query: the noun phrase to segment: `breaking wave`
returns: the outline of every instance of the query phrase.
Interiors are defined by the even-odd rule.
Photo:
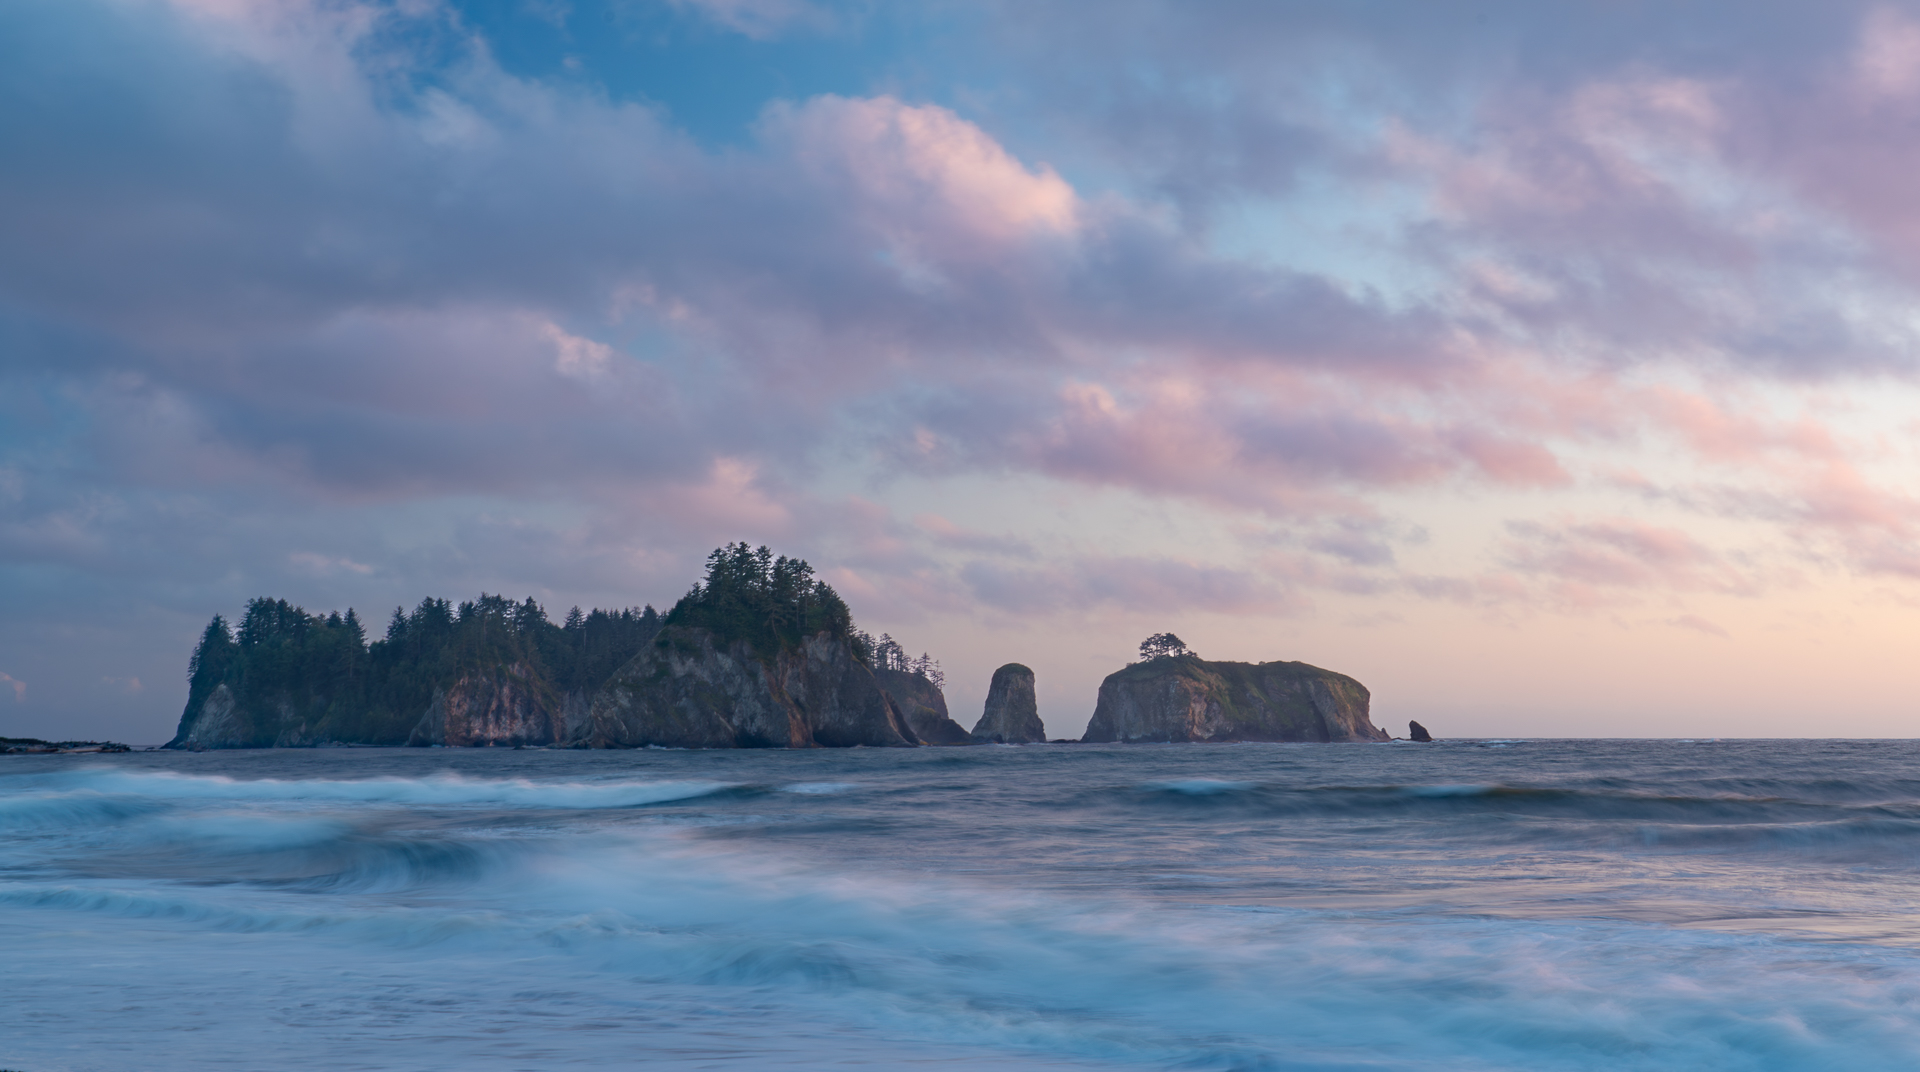
[[[422,778],[313,779],[309,780],[243,779],[226,776],[96,770],[43,779],[40,791],[0,802],[0,824],[18,815],[23,822],[70,813],[75,819],[189,803],[211,802],[260,803],[385,804],[427,807],[485,807],[519,809],[595,809],[628,808],[694,798],[739,788],[738,784],[709,781],[667,781],[543,782],[526,779],[478,779],[450,773]]]

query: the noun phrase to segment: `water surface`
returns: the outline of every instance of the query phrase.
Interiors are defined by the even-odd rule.
[[[1317,1070],[1916,1069],[1920,1055],[1920,745],[1908,742],[1513,742],[1406,745],[1052,746],[790,752],[343,750],[0,758],[0,1066],[25,1070],[350,1069],[1313,1069]]]

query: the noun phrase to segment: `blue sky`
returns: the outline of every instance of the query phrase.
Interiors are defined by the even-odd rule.
[[[1050,731],[1078,734],[1099,683],[1148,633],[1171,629],[1214,658],[1310,660],[1366,681],[1383,726],[1418,718],[1446,734],[1908,734],[1918,680],[1904,653],[1920,598],[1915,282],[1920,263],[1920,9],[1874,3],[1278,4],[833,4],[804,0],[395,0],[24,0],[0,15],[0,733],[163,740],[180,714],[187,651],[205,620],[263,594],[378,619],[425,596],[532,595],[550,609],[671,603],[714,545],[741,538],[809,558],[868,626],[943,659],[954,709],[970,723],[1000,662],[1033,665]]]

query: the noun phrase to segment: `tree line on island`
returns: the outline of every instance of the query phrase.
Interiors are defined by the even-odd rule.
[[[204,631],[189,662],[189,698],[171,748],[437,744],[718,747],[1028,743],[1044,740],[1030,668],[1012,662],[995,672],[981,720],[970,733],[947,714],[942,666],[925,653],[914,659],[889,633],[876,638],[855,626],[849,606],[806,562],[741,542],[718,547],[707,559],[705,574],[662,616],[650,606],[584,612],[576,606],[556,625],[535,600],[483,594],[470,602],[425,598],[410,612],[396,607],[383,637],[370,640],[356,610],[314,614],[277,597],[251,599],[236,627],[217,614]],[[1351,679],[1299,663],[1206,663],[1170,632],[1143,641],[1139,660],[1107,678],[1085,740],[1316,740],[1385,739],[1368,721],[1366,690]]]
[[[939,664],[925,655],[911,660],[889,635],[877,640],[854,627],[848,606],[806,561],[736,542],[710,554],[705,575],[663,616],[651,606],[584,611],[576,605],[555,625],[535,598],[518,601],[489,593],[459,604],[429,596],[411,611],[395,608],[383,638],[370,640],[357,610],[312,614],[282,598],[251,599],[236,626],[217,613],[207,625],[189,661],[189,697],[176,743],[184,743],[190,724],[220,692],[215,710],[227,711],[225,736],[259,746],[335,742],[393,745],[409,743],[436,697],[477,674],[506,674],[539,701],[588,697],[671,625],[683,632],[705,632],[723,645],[740,643],[768,657],[822,634],[850,643],[864,663],[940,683]]]

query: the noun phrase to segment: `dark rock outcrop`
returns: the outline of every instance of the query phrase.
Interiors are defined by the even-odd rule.
[[[1352,678],[1298,662],[1210,662],[1191,656],[1164,656],[1129,666],[1107,677],[1100,687],[1096,710],[1082,739],[1087,742],[1382,741],[1390,738],[1370,722],[1368,690]]]
[[[1427,729],[1418,722],[1409,720],[1409,739],[1414,742],[1431,743],[1433,739]]]
[[[1022,664],[1010,663],[997,668],[992,677],[982,716],[972,731],[971,737],[978,742],[1011,744],[1044,743],[1046,739],[1044,727],[1038,714],[1033,671]]]
[[[76,741],[52,742],[34,738],[20,738],[0,737],[0,755],[11,754],[123,753],[132,751],[131,747],[120,742]]]
[[[875,678],[893,701],[921,743],[932,745],[965,745],[973,742],[967,731],[950,717],[944,694],[926,677],[906,671],[878,668],[873,671]]]
[[[556,742],[564,731],[563,698],[524,665],[516,663],[493,670],[464,674],[448,688],[434,691],[433,699],[407,741],[409,745],[484,746],[548,745]]]
[[[166,747],[198,751],[206,749],[244,747],[252,746],[251,731],[237,715],[235,697],[226,682],[215,687],[196,713],[190,708],[183,717],[177,735]]]
[[[192,750],[268,747],[307,747],[349,744],[484,746],[547,745],[565,738],[568,697],[559,696],[541,676],[519,663],[487,670],[467,670],[446,687],[434,689],[424,712],[415,717],[411,731],[383,727],[379,718],[345,711],[322,695],[302,704],[285,695],[270,695],[243,702],[226,682],[215,686],[197,711],[189,710],[169,748]]]
[[[616,673],[594,697],[586,724],[572,743],[605,748],[658,746],[683,748],[909,746],[919,742],[916,734],[847,639],[825,631],[764,657],[743,639],[719,647],[711,630],[672,625]]]

